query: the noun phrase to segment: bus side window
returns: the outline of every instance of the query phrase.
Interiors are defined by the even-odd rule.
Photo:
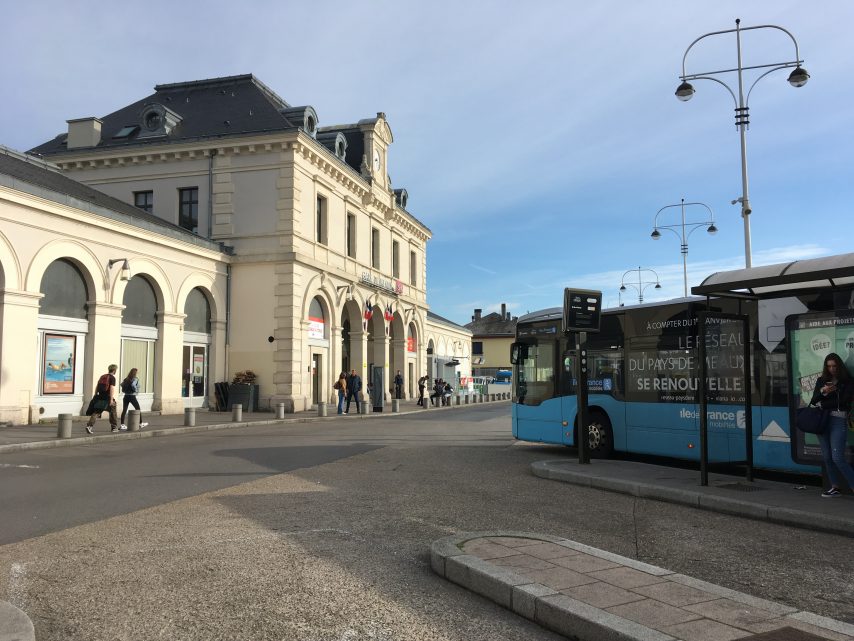
[[[560,388],[559,395],[563,396],[576,394],[575,375],[575,358],[576,354],[574,350],[565,350],[561,357]]]
[[[590,353],[590,368],[588,380],[588,388],[591,393],[609,394],[617,398],[623,398],[623,357],[621,351],[610,350]]]

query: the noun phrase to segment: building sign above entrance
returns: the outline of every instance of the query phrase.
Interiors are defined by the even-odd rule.
[[[361,278],[361,283],[398,295],[403,294],[403,283],[399,280],[393,280],[375,276],[368,272],[363,272]]]

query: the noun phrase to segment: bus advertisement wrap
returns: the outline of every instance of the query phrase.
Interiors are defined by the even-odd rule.
[[[790,409],[792,426],[797,409],[807,406],[811,399],[817,380],[821,374],[825,357],[832,352],[838,354],[850,372],[854,372],[854,311],[841,311],[804,314],[790,317],[787,322],[787,333],[789,337],[791,400]],[[796,429],[792,429],[793,456],[798,462],[813,463],[820,461],[821,455],[818,437],[813,434],[806,434]],[[849,430],[847,443],[849,461],[854,455],[854,431]]]

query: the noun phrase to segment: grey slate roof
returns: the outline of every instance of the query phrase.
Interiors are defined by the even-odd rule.
[[[172,143],[205,138],[213,138],[298,129],[303,123],[289,120],[283,112],[291,110],[291,106],[251,74],[203,80],[157,85],[154,93],[102,118],[102,139],[96,149],[108,149],[150,144]],[[165,138],[139,139],[139,130],[125,140],[113,138],[125,126],[140,125],[142,108],[151,103],[158,103],[179,115],[183,119]],[[52,155],[68,152],[64,144],[68,135],[64,133],[28,151],[36,155]],[[83,149],[71,150],[77,153]]]
[[[427,315],[428,319],[451,326],[458,330],[462,330],[464,333],[468,329],[464,326],[458,324],[428,310]]]
[[[219,243],[210,241],[182,228],[66,176],[54,165],[19,153],[0,145],[0,185],[55,202],[124,222],[158,233],[216,251],[226,251]]]
[[[517,319],[515,318],[510,320],[502,319],[501,314],[497,312],[493,312],[465,325],[472,332],[475,337],[482,336],[515,336]]]

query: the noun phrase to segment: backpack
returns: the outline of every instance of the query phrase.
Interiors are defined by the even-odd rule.
[[[109,392],[110,384],[110,374],[104,374],[99,378],[96,389],[97,393],[103,394],[107,394]]]
[[[125,379],[121,385],[121,391],[125,394],[134,394],[133,386],[131,379]]]

